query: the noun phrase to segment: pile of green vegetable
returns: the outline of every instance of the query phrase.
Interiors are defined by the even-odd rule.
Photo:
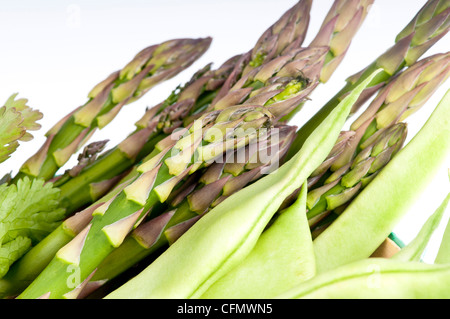
[[[151,46],[138,53],[123,69],[113,73],[91,90],[87,102],[64,117],[47,132],[45,142],[36,154],[24,162],[16,176],[5,176],[0,183],[0,297],[30,299],[43,298],[253,298],[450,298],[450,225],[446,230],[434,265],[420,260],[436,227],[442,223],[450,194],[424,225],[418,237],[392,256],[374,257],[374,252],[384,243],[450,154],[450,92],[445,95],[421,130],[407,143],[407,122],[450,76],[450,52],[425,57],[425,53],[450,30],[450,0],[428,0],[407,26],[399,32],[392,47],[358,73],[348,77],[346,85],[300,129],[292,121],[319,85],[325,85],[339,66],[370,9],[373,0],[335,0],[312,43],[304,45],[313,0],[301,0],[261,35],[254,47],[231,58],[214,70],[211,63],[194,73],[190,81],[175,88],[167,99],[148,109],[125,140],[105,151],[106,140],[87,144],[91,136],[155,86],[189,67],[207,51],[212,39],[178,39]],[[9,158],[22,141],[29,141],[42,114],[12,96],[0,110],[0,163]],[[79,151],[77,166],[65,169],[66,162]]]

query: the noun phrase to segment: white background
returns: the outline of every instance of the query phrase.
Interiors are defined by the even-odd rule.
[[[44,141],[44,133],[58,120],[76,107],[85,103],[87,94],[92,87],[112,72],[121,68],[139,51],[145,47],[173,38],[210,36],[214,39],[211,47],[205,55],[190,68],[175,78],[160,85],[138,101],[130,105],[107,127],[95,135],[91,141],[109,139],[109,146],[114,146],[133,130],[135,121],[143,114],[145,107],[161,102],[177,85],[186,82],[196,70],[210,62],[217,66],[233,55],[245,52],[252,47],[262,32],[274,22],[288,9],[295,4],[295,0],[229,0],[225,1],[203,0],[183,0],[147,1],[141,0],[63,1],[38,1],[34,0],[8,1],[2,0],[1,4],[0,21],[0,57],[0,101],[4,101],[14,92],[29,100],[29,105],[40,110],[46,116],[40,122],[43,128],[35,134],[34,142],[23,143],[11,159],[1,165],[0,170],[1,175],[11,171],[16,172],[20,165],[39,148]],[[402,30],[426,1],[422,0],[376,0],[368,17],[355,38],[345,59],[330,81],[316,90],[311,96],[312,100],[291,123],[300,126],[344,85],[346,77],[360,70],[371,62],[393,44],[396,34]],[[406,244],[414,237],[427,217],[436,209],[450,188],[447,171],[450,166],[450,158],[443,166],[431,185],[414,204],[411,210],[394,231]],[[422,110],[409,119],[409,140],[425,122],[432,111],[449,87],[447,81]],[[315,0],[312,7],[310,28],[304,45],[308,45],[318,30],[333,0]],[[449,51],[450,34],[424,55]],[[434,244],[427,251],[424,261],[432,261],[438,245]],[[434,241],[438,242],[448,218],[448,210],[446,218],[437,232]],[[67,165],[74,165],[75,156]]]

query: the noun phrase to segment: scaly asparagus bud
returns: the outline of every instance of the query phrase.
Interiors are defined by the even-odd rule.
[[[401,148],[406,138],[407,132],[406,123],[399,123],[385,129],[378,135],[368,141],[367,145],[362,146],[362,150],[351,163],[338,169],[325,180],[324,185],[313,189],[308,192],[307,203],[308,210],[307,215],[311,225],[315,224],[319,220],[325,217],[329,212],[333,211],[349,202],[353,198],[367,185]]]
[[[263,33],[252,50],[249,63],[245,67],[243,71],[244,76],[246,74],[255,68],[260,66],[266,62],[271,60],[275,57],[288,52],[292,49],[300,48],[304,41],[309,24],[310,18],[310,12],[312,4],[312,0],[301,0],[284,14],[280,19]]]
[[[216,103],[226,95],[236,82],[251,71],[281,55],[287,54],[292,50],[299,50],[306,36],[309,24],[312,0],[301,0],[290,9],[275,23],[262,34],[253,48],[248,52],[241,55],[240,60],[236,63],[235,67],[211,104],[210,111]],[[190,117],[184,123],[191,123],[195,117]]]
[[[405,29],[400,32],[396,38],[395,45],[389,49],[366,68],[347,79],[346,85],[305,124],[298,132],[292,147],[286,158],[291,158],[301,147],[306,139],[317,126],[348,94],[371,74],[375,70],[382,68],[384,71],[379,73],[363,93],[357,103],[355,104],[351,114],[356,113],[361,106],[393,77],[398,73],[406,66],[411,66],[432,46],[446,35],[449,30],[450,4],[449,0],[428,0],[427,2],[412,20]]]
[[[365,19],[374,0],[336,0],[333,4],[326,17],[318,33],[309,46],[328,46],[329,50],[326,61],[321,73],[321,82],[327,82],[338,66],[342,61],[346,54],[354,37]]]
[[[365,19],[374,0],[335,0],[324,21],[319,31],[314,39],[309,46],[310,48],[315,47],[328,47],[327,55],[321,71],[320,80],[323,83],[327,82],[340,64],[344,58],[354,37]],[[286,122],[293,118],[302,107],[301,105],[283,119]]]
[[[272,165],[276,166],[287,150],[297,128],[289,126],[281,126],[272,129],[265,139],[249,145],[241,152],[236,152],[219,162],[212,164],[200,176],[196,176],[191,183],[187,182],[171,197],[168,211],[139,225],[125,240],[123,244],[109,255],[100,265],[83,292],[83,296],[89,294],[153,253],[158,252],[164,247],[170,245],[201,217],[227,197],[243,188],[250,183],[260,178]]]
[[[120,71],[115,72],[95,87],[88,95],[89,100],[85,105],[81,106],[57,123],[47,134],[47,141],[37,153],[24,163],[14,181],[25,175],[32,177],[40,177],[47,180],[53,177],[57,170],[66,163],[69,159],[86,141],[92,134],[96,128],[104,128],[119,112],[123,106],[140,98],[155,85],[174,76],[189,66],[201,56],[210,45],[211,38],[194,40],[190,39],[173,40],[149,47],[143,50],[127,65]]]
[[[333,164],[332,169],[336,170],[350,162],[354,156],[358,151],[358,145],[364,142],[374,134],[380,134],[381,130],[398,122],[403,121],[408,117],[418,111],[429,99],[432,95],[447,79],[450,74],[450,53],[437,54],[421,60],[397,75],[383,88],[365,111],[352,123],[351,128],[356,134],[346,149]]]

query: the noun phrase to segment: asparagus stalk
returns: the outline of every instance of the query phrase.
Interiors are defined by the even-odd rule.
[[[19,174],[14,178],[14,182],[25,176],[33,178],[42,178],[46,180],[53,178],[55,174],[69,159],[89,138],[97,128],[102,128],[112,121],[124,106],[140,98],[155,85],[174,76],[191,65],[206,51],[212,41],[209,37],[202,39],[182,39],[172,40],[146,48],[137,54],[134,59],[121,70],[113,73],[91,90],[87,103],[79,107],[62,119],[46,134],[47,139],[39,151],[24,163],[20,169]]]
[[[117,147],[109,151],[91,164],[83,167],[80,173],[80,165],[76,166],[77,177],[71,176],[72,170],[63,176],[59,176],[55,182],[61,188],[62,200],[67,216],[84,204],[91,203],[113,186],[126,174],[132,162],[138,163],[141,158],[148,153],[147,158],[151,158],[154,152],[159,152],[154,146],[164,138],[179,125],[179,121],[166,121],[167,117],[159,115],[164,112],[170,116],[176,115],[179,120],[184,114],[169,111],[173,108],[180,110],[179,104],[184,103],[183,109],[190,108],[190,112],[198,117],[209,109],[221,108],[241,102],[247,92],[230,92],[234,84],[246,74],[279,55],[281,52],[293,50],[302,44],[309,22],[310,0],[301,0],[264,33],[250,52],[233,57],[217,70],[210,71],[209,66],[199,71],[183,88],[178,88],[161,104],[147,111],[140,121],[136,122],[137,130]],[[34,279],[59,249],[70,241],[90,220],[92,211],[99,205],[109,201],[111,197],[109,193],[90,207],[67,220],[47,238],[16,263],[11,276],[0,281],[0,294],[7,295],[19,293],[30,280]],[[131,162],[120,150],[121,145],[134,148],[134,154],[138,154]],[[118,188],[136,177],[136,165],[123,179],[124,183],[120,183]],[[261,84],[255,81],[248,89],[256,90]],[[326,48],[320,48],[310,52],[318,54]],[[192,119],[188,117],[183,125],[188,126]],[[153,124],[153,131],[147,128]],[[139,130],[147,130],[144,134]],[[137,139],[134,135],[141,135]],[[133,139],[141,143],[132,142]],[[115,189],[112,193],[117,194]]]
[[[356,158],[350,163],[335,172],[325,180],[322,186],[316,188],[308,192],[307,205],[308,210],[307,215],[311,227],[314,229],[318,222],[334,211],[350,202],[372,180],[403,146],[407,135],[407,127],[405,123],[398,123],[386,129],[371,143],[363,148]]]
[[[327,82],[344,58],[354,37],[364,21],[374,0],[336,0],[333,4],[324,20],[322,25],[318,33],[309,46],[311,47],[318,46],[329,46],[329,51],[324,66],[322,70],[320,79],[322,83]]]
[[[351,124],[351,129],[354,133],[345,150],[324,167],[319,168],[311,178],[315,180],[322,179],[322,183],[308,192],[308,217],[312,226],[334,211],[332,215],[318,232],[328,225],[337,216],[335,211],[346,206],[377,174],[391,159],[403,145],[407,133],[406,124],[401,122],[419,110],[446,79],[450,74],[450,53],[434,55],[417,62],[412,66],[399,74],[383,88],[365,111]]]
[[[44,295],[53,298],[76,298],[84,285],[89,281],[98,265],[116,248],[120,246],[127,235],[148,213],[152,219],[151,208],[159,202],[165,202],[176,185],[183,181],[188,175],[212,164],[215,159],[221,157],[224,153],[244,147],[260,136],[264,136],[277,120],[288,113],[310,94],[317,85],[324,54],[320,50],[300,49],[295,52],[277,58],[250,72],[238,81],[229,94],[244,89],[249,97],[244,104],[217,109],[204,115],[185,130],[185,136],[176,141],[165,141],[159,145],[160,152],[138,167],[139,176],[112,200],[94,211],[92,221],[70,242],[56,253],[55,257],[39,276],[26,289],[18,298],[36,298]],[[75,273],[68,272],[69,268]]]
[[[91,203],[101,197],[115,185],[125,172],[153,151],[154,145],[180,126],[189,124],[182,120],[189,117],[199,117],[208,106],[211,111],[215,104],[238,103],[240,98],[239,92],[233,96],[227,94],[231,87],[245,74],[256,67],[278,56],[283,52],[300,47],[305,37],[309,22],[309,14],[311,7],[311,0],[301,0],[289,10],[273,25],[265,31],[251,51],[234,57],[227,61],[217,70],[209,70],[210,65],[201,70],[184,86],[175,90],[165,101],[148,110],[145,114],[136,124],[136,130],[117,146],[106,153],[97,161],[87,167],[77,176],[61,176],[56,184],[61,189],[62,203],[69,215],[76,211],[83,206]]]
[[[353,114],[374,94],[382,87],[394,76],[406,66],[411,66],[432,46],[446,35],[450,27],[450,2],[447,0],[428,0],[427,2],[405,28],[396,37],[395,45],[389,49],[368,66],[359,72],[348,78],[345,86],[326,104],[297,132],[297,136],[290,151],[288,152],[287,159],[291,158],[301,147],[305,140],[315,128],[339,103],[348,94],[374,71],[381,68],[384,72],[380,72],[365,91],[353,108],[351,114]]]
[[[374,0],[335,0],[327,15],[324,20],[322,25],[319,31],[308,47],[328,47],[328,53],[323,67],[321,72],[320,81],[325,84],[329,79],[343,60],[349,48],[354,37],[364,21]],[[283,121],[288,122],[301,110],[302,105],[300,105],[284,118]]]
[[[305,14],[310,11],[311,1],[301,1],[290,10],[276,23],[263,34],[251,52],[244,54],[214,100],[209,107],[209,111],[217,104],[222,104],[223,108],[226,103],[230,104],[230,100],[224,103],[223,96],[233,97],[233,95],[228,94],[233,84],[240,78],[263,63],[271,59],[279,53],[287,52],[294,49],[302,43],[309,19],[309,15]],[[324,42],[326,38],[332,40],[336,34],[343,33],[341,37],[341,44],[348,46],[352,36],[350,25],[354,26],[361,23],[372,1],[358,1],[356,2],[346,2],[343,4],[335,5],[335,15],[331,21],[327,23],[327,27],[318,33]],[[61,234],[60,243],[62,244],[68,237]],[[325,48],[320,47],[315,50],[324,50]],[[101,185],[111,185],[108,182]],[[239,91],[233,93],[239,95]],[[330,55],[328,52],[328,63]],[[348,14],[341,14],[346,11]],[[64,194],[64,185],[62,189]]]
[[[136,122],[136,130],[119,144],[101,156],[91,164],[86,166],[76,175],[71,175],[71,171],[59,177],[55,183],[61,190],[61,204],[66,210],[67,217],[86,205],[93,203],[107,193],[123,176],[132,166],[138,163],[153,150],[155,144],[179,127],[183,125],[182,121],[191,111],[200,109],[204,103],[208,103],[233,69],[240,57],[238,56],[226,61],[218,70],[209,70],[209,66],[197,72],[189,82],[181,88],[176,89],[165,101],[147,110],[141,119]]]
[[[199,176],[193,175],[193,182],[187,182],[168,199],[169,206],[164,213],[143,223],[130,233],[121,246],[115,250],[99,265],[98,269],[86,287],[82,294],[88,294],[116,277],[149,256],[160,252],[176,241],[179,237],[208,212],[228,197],[264,175],[269,173],[281,164],[281,160],[293,139],[296,128],[292,126],[278,126],[267,136],[256,143],[252,143],[243,149],[211,165]]]

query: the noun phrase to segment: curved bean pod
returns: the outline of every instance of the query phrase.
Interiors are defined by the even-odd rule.
[[[437,209],[427,220],[421,229],[418,234],[406,247],[402,248],[399,252],[395,254],[392,258],[399,261],[420,261],[423,254],[433,234],[441,222],[447,207],[450,201],[450,192],[441,204]]]
[[[342,266],[335,270],[323,273],[277,297],[281,299],[402,299],[442,299],[450,297],[450,265],[432,265],[416,262],[400,262],[388,259],[376,258],[370,258]]]
[[[298,200],[278,216],[270,227],[264,231],[253,249],[244,261],[211,286],[201,297],[205,299],[229,298],[236,299],[262,299],[272,298],[283,292],[290,287],[294,287],[302,282],[312,278],[315,274],[315,260],[311,235],[306,214],[306,202],[307,186],[304,182]]]

